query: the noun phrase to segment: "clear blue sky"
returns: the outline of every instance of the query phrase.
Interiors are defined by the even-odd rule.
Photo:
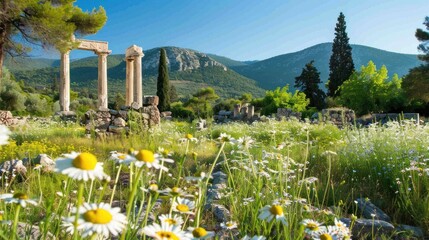
[[[212,53],[238,60],[260,60],[287,53],[298,51],[319,43],[330,42],[334,39],[334,29],[340,12],[345,13],[350,43],[365,45],[395,52],[416,54],[418,42],[414,36],[416,28],[424,28],[423,23],[425,16],[429,16],[429,0],[423,0],[180,0],[77,0],[76,5],[86,10],[91,10],[95,7],[103,6],[107,12],[108,20],[103,29],[96,34],[84,37],[88,39],[108,41],[113,54],[123,54],[126,48],[133,44],[139,45],[145,50],[162,46],[174,46],[188,48],[207,53]],[[72,51],[72,58],[77,58],[94,55],[84,51]]]

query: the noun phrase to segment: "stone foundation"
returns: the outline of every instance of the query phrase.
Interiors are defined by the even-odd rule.
[[[345,108],[332,108],[328,109],[323,109],[322,112],[322,121],[325,122],[330,122],[338,126],[338,127],[342,127],[346,125],[353,125],[355,121],[356,118],[355,113],[353,110]]]
[[[292,109],[286,108],[278,108],[277,110],[276,119],[279,120],[284,119],[288,120],[292,118],[297,118],[295,119],[301,120],[302,114],[299,112],[293,112]]]
[[[86,112],[82,123],[85,125],[87,134],[91,134],[91,132],[95,132],[97,136],[101,137],[118,134],[128,134],[131,132],[137,132],[147,128],[157,126],[160,122],[160,113],[156,105],[159,101],[157,96],[144,96],[143,107],[139,108],[132,104],[132,107],[122,107],[120,111],[109,109],[99,109],[98,111],[90,110]]]

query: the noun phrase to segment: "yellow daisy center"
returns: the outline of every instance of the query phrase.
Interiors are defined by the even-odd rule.
[[[169,219],[165,219],[164,222],[169,223],[167,224],[173,225],[177,224],[177,221],[171,218],[167,218]]]
[[[271,210],[269,210],[271,214],[276,215],[283,215],[283,210],[281,206],[277,205],[273,205],[270,209]]]
[[[227,222],[226,225],[228,227],[233,227],[234,226],[234,222]]]
[[[151,163],[155,161],[155,157],[153,152],[148,150],[140,150],[137,154],[136,156],[137,160],[146,162],[147,163]]]
[[[159,190],[157,189],[159,189],[157,184],[154,183],[149,185],[149,189],[150,191],[154,191],[155,192]]]
[[[193,135],[188,133],[187,135],[186,133],[186,138],[188,139],[192,139],[193,137]]]
[[[207,231],[203,228],[200,227],[196,228],[192,231],[192,233],[195,238],[199,238],[203,237],[207,235]]]
[[[155,233],[157,234],[156,235],[160,237],[161,239],[166,240],[179,240],[179,237],[172,232],[166,231],[159,231]]]
[[[28,196],[26,194],[22,193],[15,193],[13,196],[13,198],[17,199],[26,200],[28,199]]]
[[[90,222],[96,224],[105,224],[110,223],[113,217],[110,212],[104,209],[98,208],[100,209],[90,210],[88,211],[83,214],[83,219],[84,217],[85,221]]]
[[[310,222],[308,223],[307,223],[306,227],[311,230],[313,231],[317,231],[319,227],[316,223]]]
[[[80,154],[72,161],[72,165],[77,168],[84,170],[94,170],[96,166],[97,162],[96,156],[90,153],[87,153],[85,152]]]
[[[121,160],[122,160],[126,159],[126,155],[120,155],[117,157]]]
[[[323,240],[332,240],[333,239],[331,235],[327,233],[323,233],[325,234],[320,235],[320,239]]]
[[[188,212],[190,210],[188,206],[185,204],[178,204],[176,207],[177,210],[181,212]]]

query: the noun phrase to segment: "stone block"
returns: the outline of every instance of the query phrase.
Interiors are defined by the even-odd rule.
[[[156,106],[159,104],[159,97],[157,96],[144,96],[143,103],[144,107],[145,106],[153,105]]]
[[[124,127],[126,126],[126,122],[123,118],[119,117],[115,118],[113,121],[113,125],[117,127]]]
[[[2,124],[8,126],[13,125],[13,116],[11,112],[9,111],[0,111],[0,124]]]

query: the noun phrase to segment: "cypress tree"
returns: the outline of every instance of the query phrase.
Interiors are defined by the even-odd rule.
[[[170,88],[169,83],[168,66],[167,63],[166,52],[164,48],[161,48],[160,51],[159,67],[158,71],[157,86],[157,93],[156,93],[159,98],[159,102],[158,107],[161,112],[166,111],[170,109],[170,97],[169,92]]]
[[[329,66],[330,70],[328,88],[328,95],[334,97],[339,95],[338,89],[344,81],[348,80],[354,70],[354,65],[352,57],[352,49],[349,44],[349,40],[346,29],[345,15],[341,12],[338,18],[338,21],[335,28],[335,37],[333,43],[332,50],[332,54],[330,58]]]
[[[295,78],[295,88],[299,88],[299,89],[306,94],[306,98],[310,99],[310,106],[316,107],[319,110],[323,108],[324,106],[325,93],[318,87],[321,82],[320,77],[320,73],[314,65],[313,67],[314,60],[313,60],[306,64],[302,71],[301,75]]]
[[[421,43],[418,47],[419,50],[424,53],[423,55],[419,55],[419,59],[426,62],[427,65],[429,65],[429,31],[427,31],[421,29],[417,29],[415,35],[419,42],[420,41]],[[429,30],[429,17],[426,17],[424,23],[426,30]]]

